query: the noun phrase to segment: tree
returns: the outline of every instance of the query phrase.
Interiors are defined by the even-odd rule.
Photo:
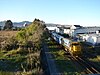
[[[4,30],[7,29],[7,30],[11,30],[13,28],[13,24],[11,20],[7,20],[5,23]]]
[[[0,31],[2,28],[2,26],[0,26]]]

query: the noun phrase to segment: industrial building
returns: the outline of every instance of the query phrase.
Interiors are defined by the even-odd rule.
[[[100,27],[83,27],[81,28],[75,29],[73,35],[73,36],[77,36],[79,34],[96,34],[100,29]]]

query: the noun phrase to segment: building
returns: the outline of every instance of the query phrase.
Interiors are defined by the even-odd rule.
[[[27,27],[28,25],[29,24],[25,23],[24,22],[23,27]]]
[[[60,34],[69,34],[69,36],[71,36],[71,37],[75,37],[76,39],[80,35],[83,36],[82,38],[84,38],[84,37],[88,37],[88,36],[84,36],[84,35],[86,35],[86,34],[99,34],[100,33],[100,27],[97,27],[95,26],[95,27],[83,27],[79,25],[60,25],[60,24],[46,24],[47,29],[49,29],[50,31],[56,31],[57,33],[60,33]],[[82,34],[82,35],[81,34]],[[83,34],[84,34],[84,35]]]
[[[57,27],[56,24],[46,23],[45,22],[46,28],[50,31],[55,31]]]
[[[72,37],[73,36],[74,37],[78,35],[79,34],[94,34],[99,33],[100,27],[81,27],[83,28],[74,29]]]
[[[45,27],[50,31],[55,31],[57,27]]]
[[[87,43],[87,44],[95,46],[100,45],[100,34],[80,34],[80,38],[78,38],[82,41],[88,42]]]
[[[70,30],[70,34],[69,32],[70,36],[75,37],[76,36],[75,32],[77,31],[75,30],[78,30],[84,27],[80,26],[81,25],[71,25]]]
[[[62,34],[69,34],[70,32],[70,25],[64,25],[60,26],[56,28],[56,32]]]

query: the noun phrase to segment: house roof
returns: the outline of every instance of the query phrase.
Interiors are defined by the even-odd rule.
[[[60,26],[57,28],[64,29],[70,29],[70,25],[66,25],[64,26]]]
[[[76,27],[82,28],[82,26],[78,25],[73,25]]]

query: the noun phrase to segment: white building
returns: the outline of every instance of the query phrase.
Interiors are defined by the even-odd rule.
[[[23,26],[24,27],[28,26],[28,24],[26,23],[24,23]]]
[[[89,44],[94,45],[100,45],[100,34],[81,34],[80,37],[81,39]]]
[[[72,25],[63,25],[56,28],[56,30],[57,33],[65,34],[69,34],[70,32],[70,26]]]
[[[57,27],[46,27],[47,29],[51,31],[55,31]]]
[[[70,30],[70,36],[75,37],[76,35],[76,30],[78,30],[82,28],[82,26],[78,25],[71,25]]]
[[[73,30],[72,33],[73,33],[72,36],[75,37],[79,34],[94,34],[98,33],[98,32],[100,29],[100,27],[81,27],[83,28],[78,28]]]
[[[46,24],[48,23],[45,24],[47,29],[51,31],[55,31],[57,27],[57,24],[48,24],[50,23]]]

